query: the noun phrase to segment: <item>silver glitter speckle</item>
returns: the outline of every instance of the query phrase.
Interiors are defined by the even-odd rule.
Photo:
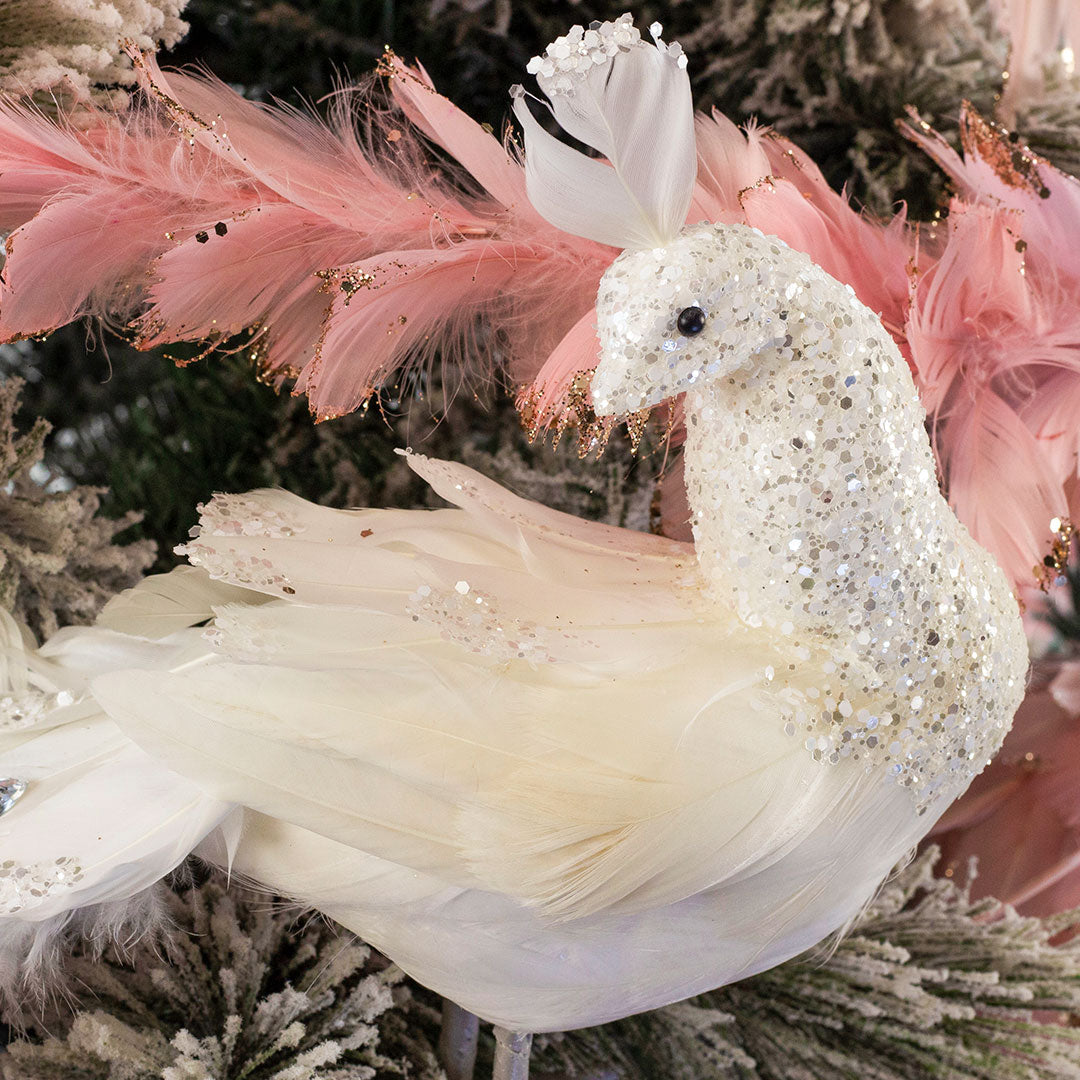
[[[0,862],[0,916],[14,916],[25,910],[32,909],[59,891],[74,888],[82,880],[84,873],[80,860],[71,856],[63,856],[52,861],[21,865],[10,859]]]
[[[422,621],[435,625],[443,639],[457,643],[472,652],[503,662],[522,659],[533,666],[554,662],[552,651],[556,644],[574,643],[576,648],[584,649],[587,643],[569,632],[554,629],[529,621],[504,616],[492,597],[472,587],[465,581],[458,581],[452,589],[422,585],[410,596],[406,609],[414,621]]]
[[[788,664],[776,665],[770,684],[789,704],[777,720],[823,764],[854,759],[908,787],[921,810],[939,796],[953,798],[982,769],[1003,740],[1022,695],[1028,655],[1015,597],[993,559],[975,544],[941,497],[920,403],[908,368],[877,317],[801,252],[745,226],[691,226],[664,249],[623,253],[604,276],[597,306],[603,356],[592,385],[597,413],[630,412],[685,391],[686,477],[698,556],[714,604],[736,611],[747,627],[771,629]],[[678,334],[677,313],[693,304],[708,315],[704,331],[690,340]]]
[[[227,494],[214,495],[209,502],[198,506],[200,521],[191,531],[192,540],[175,548],[175,553],[186,557],[192,565],[202,567],[213,578],[227,581],[232,584],[271,591],[288,596],[296,592],[288,576],[278,571],[270,560],[262,555],[242,551],[227,543],[219,543],[220,539],[248,537],[274,539],[289,539],[304,531],[304,527],[281,513],[248,496]]]

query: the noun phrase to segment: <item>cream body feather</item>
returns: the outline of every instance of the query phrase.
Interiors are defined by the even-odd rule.
[[[136,935],[155,915],[143,892],[186,859],[194,847],[234,810],[146,754],[105,715],[87,688],[91,677],[116,667],[158,670],[180,667],[207,657],[207,649],[198,632],[164,637],[159,643],[136,639],[101,628],[63,629],[39,650],[29,649],[9,617],[2,616],[3,695],[0,699],[0,775],[26,785],[22,796],[0,818],[0,1000],[41,993],[51,984],[61,942],[73,914],[80,911],[85,933]],[[203,580],[202,592],[217,592],[216,586]]]
[[[249,807],[232,870],[317,906],[383,949],[421,981],[495,1022],[532,1031],[583,1026],[658,1005],[759,970],[813,944],[851,916],[924,827],[906,791],[851,763],[825,768],[784,732],[765,669],[781,661],[766,632],[750,630],[706,602],[692,547],[571,519],[524,502],[464,468],[411,456],[413,466],[461,510],[334,512],[275,491],[212,503],[188,556],[237,582],[254,562],[294,593],[265,605],[220,607],[212,632],[218,661],[175,673],[131,672],[99,677],[94,693],[145,750],[220,797]],[[230,521],[262,522],[247,535],[230,529]],[[226,863],[222,843],[203,851]]]

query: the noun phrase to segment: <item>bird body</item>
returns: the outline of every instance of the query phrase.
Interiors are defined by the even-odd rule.
[[[245,877],[318,907],[384,950],[420,981],[505,1028],[535,1031],[590,1025],[680,999],[779,963],[844,925],[993,752],[1021,695],[1026,655],[1015,602],[999,569],[970,541],[937,492],[917,398],[905,364],[872,315],[802,255],[739,225],[692,228],[669,247],[623,257],[601,287],[600,330],[606,347],[594,398],[636,408],[690,380],[687,463],[696,546],[585,522],[525,502],[463,467],[410,455],[409,464],[457,509],[331,511],[275,490],[214,498],[184,551],[197,570],[150,580],[108,607],[102,621],[114,640],[131,630],[132,662],[92,679],[92,699],[126,737],[124,751],[147,756],[203,792],[210,808],[236,807],[243,818],[205,841],[201,851]],[[708,305],[710,339],[664,351],[688,298]],[[686,267],[672,294],[633,305],[634,280],[663,266]],[[188,622],[213,616],[208,629],[176,630],[171,587],[203,589],[203,607],[188,603]],[[628,351],[663,361],[663,374],[644,395],[633,389],[641,365]],[[37,810],[31,793],[4,825],[11,835],[30,836]],[[726,321],[743,321],[745,299],[757,305],[759,342],[743,328],[725,349]],[[151,665],[140,659],[157,624],[176,662]],[[124,819],[154,821],[164,805],[127,803]],[[783,298],[783,336],[767,316],[771,296]],[[769,277],[743,267],[740,290],[730,283],[750,251]],[[820,333],[826,311],[841,311],[840,326]]]

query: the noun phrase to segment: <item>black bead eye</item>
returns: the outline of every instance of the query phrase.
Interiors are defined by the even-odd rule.
[[[677,327],[680,333],[687,336],[692,336],[701,332],[704,328],[707,316],[704,310],[696,306],[691,306],[682,310],[677,317]]]

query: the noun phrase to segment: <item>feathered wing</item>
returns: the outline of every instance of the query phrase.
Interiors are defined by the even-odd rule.
[[[218,662],[173,673],[121,671],[95,680],[95,693],[113,719],[157,760],[197,780],[208,792],[457,887],[500,892],[560,919],[671,902],[738,875],[765,855],[779,857],[823,806],[846,795],[783,730],[764,676],[766,641],[741,640],[697,613],[699,584],[690,548],[673,542],[590,524],[520,501],[467,469],[412,457],[413,467],[464,508],[408,515],[387,511],[331,512],[271,491],[251,494],[247,514],[265,525],[245,535],[220,526],[236,512],[212,506],[188,555],[219,576],[279,597],[257,608],[234,604],[218,608],[213,631]]]
[[[61,631],[40,650],[28,650],[5,616],[6,714],[0,733],[0,775],[25,783],[23,796],[0,819],[0,997],[39,992],[47,985],[73,914],[87,931],[137,934],[155,913],[144,892],[179,864],[234,810],[143,752],[103,714],[87,688],[93,674],[129,665],[157,671],[205,657],[205,645],[185,635],[156,642],[131,638],[98,627]]]

